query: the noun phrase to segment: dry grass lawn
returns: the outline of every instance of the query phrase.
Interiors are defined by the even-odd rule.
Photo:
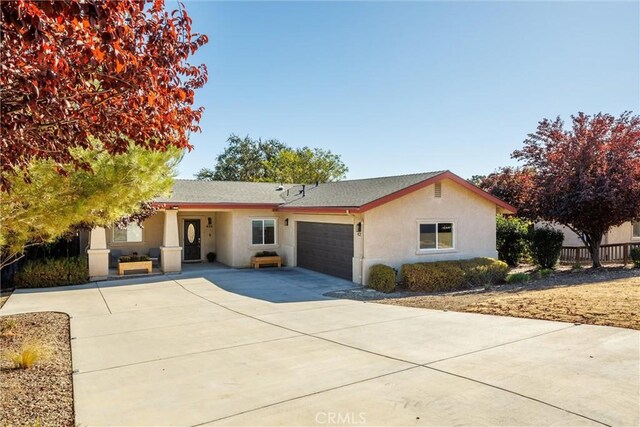
[[[622,327],[640,330],[640,276],[636,276],[585,284],[577,284],[555,287],[528,289],[524,287],[519,290],[502,290],[498,287],[491,291],[453,294],[430,295],[379,300],[380,303],[433,309],[457,311],[561,321],[568,322]]]

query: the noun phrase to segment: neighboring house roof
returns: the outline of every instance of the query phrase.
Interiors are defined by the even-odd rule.
[[[155,202],[165,204],[174,204],[181,207],[218,207],[255,208],[259,207],[274,208],[280,211],[323,212],[363,212],[445,179],[450,179],[509,212],[516,212],[513,207],[449,171],[437,171],[424,173],[344,181],[316,184],[303,185],[288,184],[281,187],[274,183],[263,183],[220,181],[175,180],[172,196],[159,198]]]

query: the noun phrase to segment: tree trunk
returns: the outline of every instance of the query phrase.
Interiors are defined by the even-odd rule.
[[[589,239],[590,243],[589,247],[592,260],[592,268],[598,268],[602,267],[600,259],[600,249],[602,238],[602,234],[601,236],[593,237]]]

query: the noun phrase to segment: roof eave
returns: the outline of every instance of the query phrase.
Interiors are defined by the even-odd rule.
[[[275,210],[279,212],[302,213],[344,213],[342,214],[359,213],[361,208],[357,206],[337,207],[308,206],[290,206],[282,205],[275,209]]]
[[[178,202],[168,201],[166,202],[153,202],[152,206],[161,209],[177,208],[180,209],[271,209],[273,210],[280,205],[276,203],[233,203],[223,202],[219,203],[201,202]]]

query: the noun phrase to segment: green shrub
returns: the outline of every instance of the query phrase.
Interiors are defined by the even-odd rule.
[[[368,286],[378,291],[386,293],[393,292],[396,286],[396,271],[392,267],[380,264],[371,266],[370,271]]]
[[[145,255],[127,255],[123,256],[119,256],[119,262],[125,263],[128,262],[134,262],[149,261],[151,260],[149,256]]]
[[[630,256],[636,268],[640,268],[640,247],[637,247],[630,250]]]
[[[548,277],[552,275],[554,271],[553,269],[545,268],[543,268],[533,273],[533,277],[536,279],[543,279]]]
[[[516,217],[497,215],[496,220],[496,242],[499,259],[505,262],[510,266],[517,266],[523,257],[527,254],[528,242],[528,232],[529,224],[525,221]]]
[[[74,257],[72,258],[60,258],[56,259],[50,258],[29,261],[25,263],[21,270],[16,273],[14,279],[14,285],[18,288],[50,287],[85,283],[89,280],[88,273],[88,266],[86,257]]]
[[[409,290],[431,292],[460,290],[474,286],[495,284],[504,281],[509,268],[504,262],[489,258],[477,258],[469,260],[446,261],[411,264],[405,264],[402,268],[402,275],[403,283]]]
[[[532,257],[536,265],[544,269],[551,269],[556,265],[560,257],[564,236],[565,235],[561,231],[546,227],[534,229],[530,232],[530,245]]]
[[[475,258],[470,260],[459,261],[458,264],[465,274],[466,283],[470,286],[476,286],[493,285],[504,281],[509,271],[509,266],[505,262],[489,258]]]
[[[405,264],[402,268],[402,274],[403,282],[408,289],[414,291],[421,291],[432,292],[457,290],[465,287],[464,271],[453,262],[431,262],[429,263]]]
[[[529,281],[531,278],[529,274],[525,273],[512,273],[514,274],[509,274],[506,278],[506,282],[510,284],[517,283],[523,283]]]

